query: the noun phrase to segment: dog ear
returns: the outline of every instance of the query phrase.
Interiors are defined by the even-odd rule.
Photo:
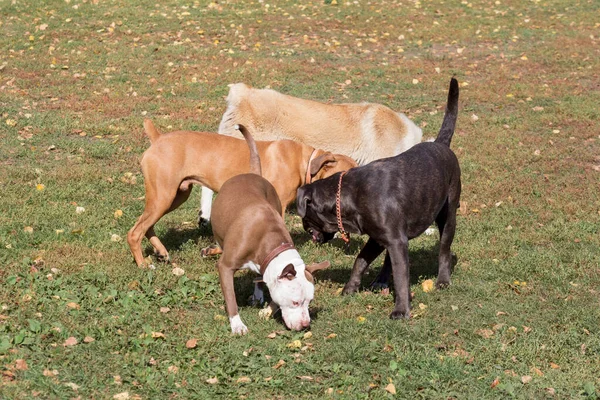
[[[324,261],[320,263],[313,263],[311,264],[306,266],[305,272],[305,276],[307,280],[314,284],[314,279],[313,275],[316,271],[328,268],[330,266],[330,262],[328,261]]]
[[[307,208],[311,201],[311,196],[312,196],[311,192],[302,187],[298,189],[296,202],[298,215],[302,218],[306,217]]]
[[[317,157],[311,162],[310,166],[310,170],[311,178],[313,178],[319,171],[325,167],[329,167],[335,165],[337,161],[334,155],[330,152],[325,152],[325,153]]]
[[[296,271],[293,264],[288,264],[283,270],[281,274],[278,278],[278,280],[286,279],[291,280],[295,279],[296,275]]]

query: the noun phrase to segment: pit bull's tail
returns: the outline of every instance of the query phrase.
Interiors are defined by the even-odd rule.
[[[255,141],[249,131],[243,125],[239,124],[234,127],[241,132],[245,139],[249,147],[250,151],[250,172],[258,175],[262,176],[260,159],[259,156]]]
[[[454,133],[457,117],[458,109],[459,87],[457,80],[453,77],[450,82],[447,104],[442,126],[436,139],[435,142],[444,144],[449,147],[450,147],[451,140]]]
[[[150,119],[145,119],[143,124],[144,126],[144,130],[147,135],[152,143],[153,143],[160,137],[160,133],[158,131],[155,127]]]

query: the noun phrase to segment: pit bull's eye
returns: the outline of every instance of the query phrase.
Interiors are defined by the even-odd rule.
[[[294,307],[300,307],[301,303],[302,302],[294,301],[292,303],[293,308]]]

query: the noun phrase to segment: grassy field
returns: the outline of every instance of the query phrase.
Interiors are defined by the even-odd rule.
[[[337,398],[341,399],[380,398],[598,398],[600,394],[600,159],[600,4],[597,0],[348,1],[344,0],[231,2],[119,0],[0,0],[0,398],[17,399]],[[331,260],[332,268],[318,276],[310,333],[287,331],[281,319],[259,320],[258,309],[246,304],[253,276],[240,272],[235,279],[242,316],[251,333],[237,338],[230,334],[214,259],[201,259],[199,249],[212,243],[210,228],[197,229],[198,189],[181,209],[163,218],[156,226],[175,263],[152,270],[136,268],[124,238],[143,209],[144,186],[138,160],[150,143],[142,131],[142,119],[150,116],[161,131],[184,129],[217,131],[229,84],[240,81],[302,97],[334,102],[375,101],[405,113],[424,129],[424,137],[435,137],[442,120],[449,79],[454,74],[461,84],[459,122],[452,146],[461,163],[463,190],[453,251],[458,259],[449,289],[424,293],[421,283],[436,276],[437,233],[410,242],[413,314],[409,321],[389,321],[393,296],[365,290],[348,297],[339,296],[364,237],[354,237],[350,255],[345,253],[340,239],[323,246],[312,245],[293,212],[285,219],[306,262]],[[367,286],[382,265],[380,258],[363,283]]]

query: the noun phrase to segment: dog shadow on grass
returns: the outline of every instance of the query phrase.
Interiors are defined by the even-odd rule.
[[[413,285],[424,279],[437,279],[438,267],[439,243],[427,248],[421,248],[414,250],[409,250],[409,264],[410,284]],[[354,261],[362,246],[357,244],[356,246],[350,245],[350,252],[354,257],[348,265],[340,266],[333,266],[326,270],[318,271],[316,278],[318,280],[327,280],[341,284],[347,283],[349,279]],[[375,290],[372,285],[377,279],[383,268],[384,253],[372,263],[363,276],[360,290]],[[457,258],[455,254],[452,254],[452,272],[457,262]],[[392,278],[390,275],[389,287],[393,288]],[[341,240],[339,246],[345,246]]]

